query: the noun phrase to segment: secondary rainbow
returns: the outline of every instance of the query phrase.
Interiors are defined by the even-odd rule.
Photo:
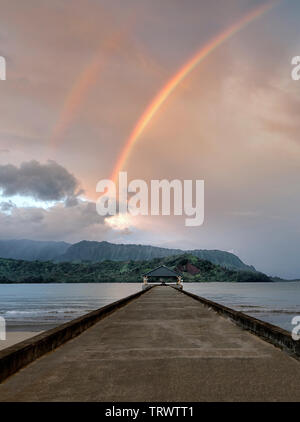
[[[52,132],[50,143],[50,147],[55,150],[59,143],[62,143],[62,139],[64,134],[76,116],[83,104],[86,95],[99,78],[100,72],[104,68],[108,61],[107,57],[109,53],[113,52],[119,48],[119,44],[121,44],[129,29],[125,27],[115,32],[102,42],[96,53],[91,61],[84,69],[72,86],[70,92],[66,97],[57,122]]]
[[[263,5],[253,10],[236,23],[214,38],[203,47],[182,67],[170,79],[158,93],[148,106],[138,121],[127,140],[123,149],[114,168],[111,178],[116,184],[118,179],[118,174],[122,169],[138,139],[162,105],[176,88],[195,68],[201,62],[210,54],[239,31],[274,7],[278,2],[272,2]]]

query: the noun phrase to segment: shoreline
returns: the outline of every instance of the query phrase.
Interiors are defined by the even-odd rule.
[[[6,340],[0,340],[0,350],[3,350],[11,346],[33,337],[37,335],[42,333],[44,331],[7,331],[6,334]]]

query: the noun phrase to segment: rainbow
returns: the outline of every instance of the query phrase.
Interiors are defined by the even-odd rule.
[[[121,42],[123,41],[125,33],[127,32],[127,28],[115,32],[112,36],[108,37],[100,47],[89,64],[84,69],[72,86],[70,92],[66,97],[58,119],[53,129],[50,141],[50,146],[54,149],[58,146],[65,132],[74,119],[83,103],[85,97],[90,89],[96,82],[98,80],[100,71],[105,67],[107,61],[103,56],[103,52],[109,53],[116,50]]]
[[[234,24],[209,42],[203,47],[182,67],[170,79],[157,94],[148,106],[140,118],[129,136],[113,170],[111,178],[116,184],[118,179],[118,174],[122,169],[130,154],[135,144],[150,122],[162,105],[176,88],[196,67],[200,63],[210,54],[239,31],[274,7],[278,2],[270,2],[255,9],[242,18],[241,20]]]

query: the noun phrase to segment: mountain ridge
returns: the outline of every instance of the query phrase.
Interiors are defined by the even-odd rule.
[[[201,249],[187,250],[164,248],[150,245],[132,244],[116,244],[105,241],[100,242],[83,240],[70,246],[66,252],[57,259],[58,262],[79,262],[83,261],[100,262],[104,260],[114,260],[118,261],[129,260],[137,261],[142,260],[150,260],[156,258],[161,258],[175,255],[190,254],[202,259],[207,260],[215,264],[229,268],[250,271],[257,271],[254,267],[246,264],[237,256],[229,252],[217,250],[209,250]]]
[[[239,257],[232,253],[227,251],[201,249],[187,250],[164,248],[150,245],[132,244],[117,244],[105,241],[91,241],[85,240],[72,244],[60,241],[39,241],[24,239],[16,239],[12,240],[0,240],[0,258],[15,259],[30,261],[76,262],[101,262],[106,260],[117,261],[144,261],[176,255],[189,254],[229,269],[249,271],[255,272],[257,270],[253,266],[245,264]]]
[[[27,239],[9,239],[7,240],[0,240],[0,257],[10,259],[18,259],[32,261],[36,260],[43,261],[54,260],[60,255],[66,252],[66,251],[72,244],[66,242],[60,241],[39,241]]]

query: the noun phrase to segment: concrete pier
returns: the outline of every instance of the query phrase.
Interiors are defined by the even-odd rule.
[[[0,386],[0,401],[181,401],[300,401],[300,362],[278,348],[243,329],[196,300],[168,286],[153,288],[104,318],[78,336],[36,360],[7,379]]]

